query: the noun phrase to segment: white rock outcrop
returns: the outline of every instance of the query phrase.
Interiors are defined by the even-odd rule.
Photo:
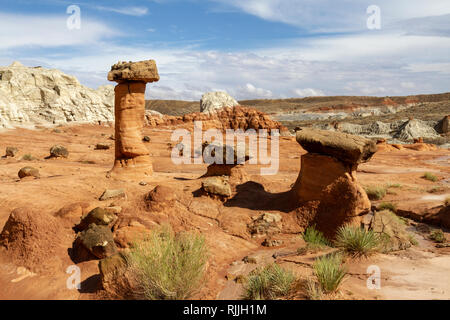
[[[58,70],[39,67],[26,67],[17,61],[7,67],[0,67],[0,128],[29,127],[36,125],[47,125],[74,122],[85,122],[108,121],[114,120],[114,87],[110,85],[100,87],[96,90],[81,85],[75,77],[67,75]]]
[[[226,92],[208,92],[203,95],[200,102],[200,111],[203,113],[213,113],[216,111],[225,107],[233,107],[240,104]]]

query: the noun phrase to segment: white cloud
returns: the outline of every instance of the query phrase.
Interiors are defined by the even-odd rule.
[[[119,32],[100,22],[81,17],[81,28],[70,30],[67,27],[67,19],[70,15],[41,16],[23,15],[0,13],[0,48],[7,49],[24,46],[29,47],[37,46],[42,47],[75,46],[90,44],[94,44],[103,39],[109,38],[120,34]]]
[[[450,14],[450,2],[447,0],[379,0],[375,1],[369,0],[341,0],[338,5],[335,0],[248,0],[244,1],[240,0],[212,0],[227,6],[232,6],[244,12],[266,20],[280,22],[296,26],[308,31],[317,32],[335,32],[365,30],[368,16],[366,10],[369,5],[375,4],[381,8],[382,22],[382,27],[405,19]]]
[[[235,98],[240,100],[249,99],[259,98],[266,99],[271,98],[273,95],[272,91],[266,89],[260,88],[255,87],[252,83],[248,83],[244,86],[237,89],[239,90],[234,90],[234,92]]]
[[[305,88],[307,89],[297,89],[293,90],[294,94],[300,97],[320,96],[325,96],[324,92],[320,90],[309,88]]]
[[[402,88],[408,89],[412,89],[416,87],[415,83],[413,82],[401,82],[400,84]]]
[[[410,71],[415,73],[422,72],[432,72],[446,74],[450,74],[450,63],[412,63],[405,68]]]
[[[108,11],[126,15],[135,16],[143,16],[147,14],[148,12],[148,8],[144,7],[114,7],[96,6],[95,8],[102,11]]]

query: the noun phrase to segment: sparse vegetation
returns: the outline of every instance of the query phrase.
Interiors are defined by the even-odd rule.
[[[387,190],[387,188],[382,186],[368,186],[370,187],[366,187],[365,190],[370,200],[380,200],[384,198],[386,194]]]
[[[322,249],[325,247],[330,245],[329,241],[326,239],[322,232],[319,231],[315,229],[315,226],[309,226],[302,235],[304,240],[307,244],[306,250],[312,250],[314,251]]]
[[[440,230],[435,230],[432,232],[431,233],[429,237],[430,239],[438,243],[442,243],[445,242],[445,236],[442,230],[438,229]]]
[[[396,207],[393,203],[389,202],[382,202],[382,203],[378,205],[378,210],[382,211],[383,210],[388,210],[395,213],[396,211]]]
[[[430,181],[435,182],[438,180],[438,177],[429,172],[426,172],[422,177],[422,178]]]
[[[410,243],[414,246],[417,246],[418,245],[418,241],[417,240],[413,234],[409,234],[409,239]]]
[[[262,269],[257,269],[251,273],[244,288],[245,292],[243,299],[248,300],[262,300],[267,299],[271,300],[288,294],[291,288],[295,278],[292,272],[284,269],[275,263],[270,265],[269,265]]]
[[[346,268],[342,264],[342,254],[333,254],[331,255],[327,255],[316,260],[313,266],[315,275],[316,275],[322,290],[327,293],[335,292],[337,291],[347,272]]]
[[[321,300],[323,296],[323,292],[321,287],[319,283],[310,278],[307,278],[304,285],[305,286],[306,296],[307,294],[309,300]]]
[[[31,154],[26,154],[24,155],[23,155],[21,159],[27,161],[31,161],[35,159]]]
[[[443,188],[438,186],[435,186],[427,190],[428,193],[437,193],[443,191]]]
[[[190,297],[200,285],[204,275],[205,267],[208,257],[207,251],[203,237],[199,235],[187,232],[175,234],[168,226],[154,231],[142,240],[134,243],[127,257],[127,261],[139,285],[139,293],[144,299],[155,300],[186,299]]]
[[[390,188],[402,188],[402,185],[398,183],[389,183],[385,185],[387,186],[385,187]]]
[[[378,235],[371,230],[366,230],[359,227],[349,226],[344,226],[339,228],[337,234],[335,244],[337,247],[341,248],[346,252],[354,256],[367,256],[376,251],[380,244],[380,239]]]

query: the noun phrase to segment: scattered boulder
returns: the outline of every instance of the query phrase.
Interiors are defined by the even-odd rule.
[[[109,144],[103,143],[98,143],[97,145],[96,143],[95,150],[109,150],[111,146]]]
[[[5,152],[6,157],[15,157],[17,154],[19,150],[17,149],[19,148],[13,147],[6,147],[6,154]]]
[[[240,104],[226,92],[208,92],[203,95],[200,102],[200,112],[205,113],[213,113],[225,107],[234,107]]]
[[[283,241],[281,240],[267,239],[267,238],[262,242],[262,246],[269,247],[274,247],[281,246],[283,243]]]
[[[83,231],[88,228],[90,224],[102,225],[103,226],[111,226],[117,219],[116,214],[110,210],[107,210],[103,208],[97,207],[82,217],[80,223],[74,228],[78,231]]]
[[[79,233],[73,244],[72,255],[73,261],[79,262],[96,259],[103,259],[116,253],[117,253],[117,248],[114,242],[113,235],[110,228],[106,226],[102,226],[94,224],[90,224],[87,229]]]
[[[18,175],[20,179],[22,179],[26,177],[32,177],[39,178],[40,176],[39,170],[37,168],[31,167],[27,166],[29,167],[25,167],[19,170]]]
[[[123,189],[111,190],[113,189],[108,189],[103,192],[99,199],[101,201],[105,201],[110,199],[119,198],[126,198],[125,190]]]
[[[150,142],[151,140],[149,136],[144,136],[143,139],[144,142]]]
[[[50,157],[55,158],[59,158],[59,157],[63,158],[67,158],[69,154],[68,149],[61,145],[55,145],[50,148]]]
[[[267,212],[252,218],[253,222],[248,225],[248,229],[250,233],[253,237],[264,237],[268,235],[270,236],[276,234],[281,233],[283,225],[282,224],[282,218],[280,214],[274,213],[267,213]]]
[[[214,195],[218,196],[222,198],[226,198],[231,197],[232,194],[231,187],[228,181],[228,178],[224,177],[211,177],[204,179],[202,182],[202,190],[208,194],[210,195]]]

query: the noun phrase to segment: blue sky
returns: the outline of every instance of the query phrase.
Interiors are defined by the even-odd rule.
[[[239,99],[262,98],[281,98],[326,95],[375,95],[379,96],[450,92],[450,0],[184,0],[128,0],[80,1],[50,0],[36,1],[20,0],[12,1],[0,0],[0,65],[7,65],[16,60],[30,66],[42,66],[60,69],[67,73],[77,76],[81,83],[91,87],[107,84],[106,75],[111,65],[120,60],[133,60],[156,59],[161,77],[160,82],[148,85],[148,98],[199,100],[203,92],[223,89]],[[66,22],[70,15],[66,11],[69,5],[77,5],[81,11],[80,29],[68,30]],[[380,7],[381,29],[372,31],[367,28],[367,20],[371,14],[366,11],[371,4]]]

